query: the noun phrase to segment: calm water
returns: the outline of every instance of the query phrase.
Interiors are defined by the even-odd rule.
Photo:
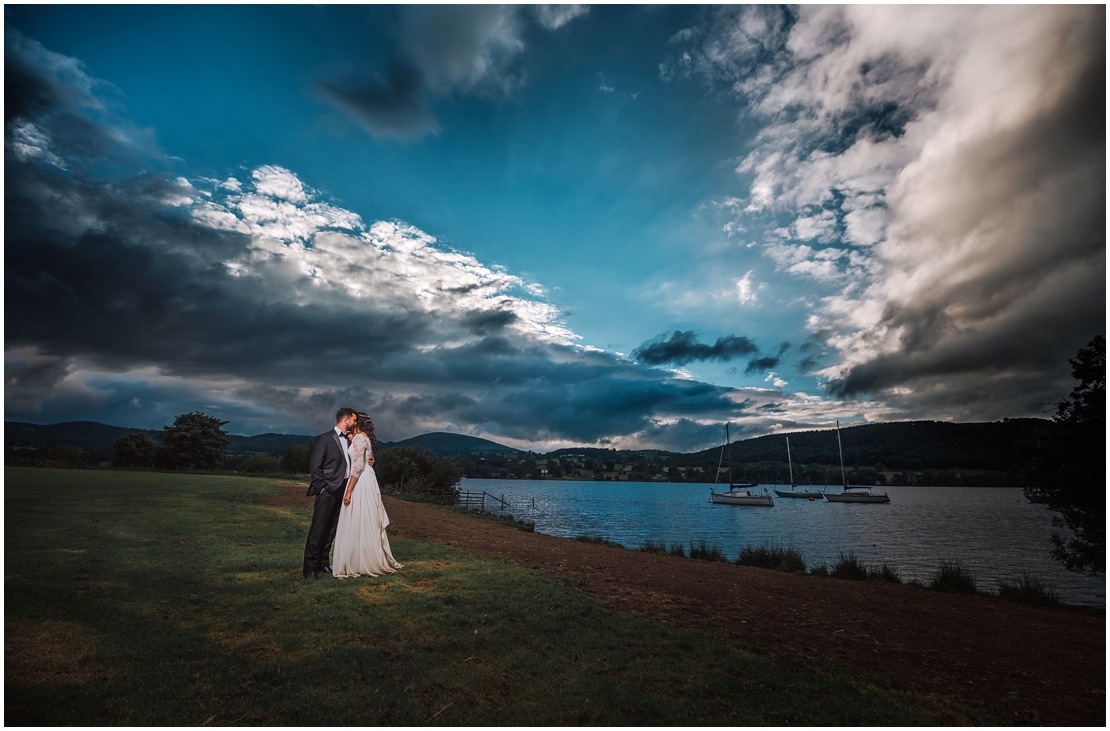
[[[980,588],[995,590],[998,580],[1015,581],[1025,572],[1040,578],[1069,603],[1105,606],[1105,578],[1080,576],[1065,571],[1049,557],[1052,514],[1041,505],[1030,504],[1016,488],[888,487],[891,504],[856,504],[776,498],[773,508],[709,505],[709,485],[692,484],[588,482],[465,479],[461,489],[506,496],[512,515],[534,523],[538,532],[565,537],[595,534],[636,549],[646,540],[716,544],[732,559],[744,545],[769,545],[773,542],[800,549],[808,565],[833,564],[842,552],[853,552],[867,563],[888,562],[905,579],[928,580],[943,560],[958,560],[975,574]]]

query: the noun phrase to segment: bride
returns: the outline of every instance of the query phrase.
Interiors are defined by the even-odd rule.
[[[367,413],[357,412],[357,421],[351,431],[353,435],[348,449],[351,460],[351,471],[338,520],[332,566],[333,576],[337,578],[390,574],[403,567],[392,556],[386,532],[389,520],[383,505],[377,480],[372,467],[377,446],[377,440],[373,425]]]

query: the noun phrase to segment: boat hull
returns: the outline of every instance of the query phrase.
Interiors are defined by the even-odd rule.
[[[774,507],[773,498],[769,495],[752,495],[745,491],[740,493],[711,493],[711,502],[715,504],[740,505],[743,506],[757,506]]]
[[[819,499],[823,497],[823,493],[818,491],[798,490],[783,490],[775,489],[774,491],[776,495],[782,498],[800,498],[804,499],[811,498]]]
[[[890,503],[889,495],[884,494],[862,493],[854,493],[846,492],[844,493],[825,493],[824,498],[831,502],[860,503]]]

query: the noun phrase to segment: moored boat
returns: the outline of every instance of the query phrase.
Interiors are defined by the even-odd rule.
[[[723,447],[721,459],[718,466],[717,475],[719,476],[722,462],[727,453],[728,460],[729,492],[719,493],[712,488],[709,503],[745,506],[760,506],[773,507],[774,503],[771,495],[767,493],[767,488],[762,486],[762,494],[760,490],[761,486],[754,483],[737,484],[732,481],[731,454],[730,447],[729,426],[726,422],[726,443]],[[717,484],[717,478],[715,477],[714,488]]]
[[[809,485],[800,485],[793,480],[792,463],[789,441],[789,437],[786,437],[786,451],[790,481],[790,487],[774,488],[774,491],[777,496],[784,498],[795,498],[814,499],[823,497],[823,493],[819,491],[808,489]],[[776,475],[776,483],[778,479]]]
[[[839,423],[837,420],[837,437],[842,473],[842,493],[824,493],[825,500],[832,502],[855,503],[890,503],[889,496],[884,492],[873,492],[871,486],[853,485],[847,484],[839,428]]]

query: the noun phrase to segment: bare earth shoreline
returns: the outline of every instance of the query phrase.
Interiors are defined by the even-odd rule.
[[[1007,715],[1020,724],[1040,722],[1051,725],[1105,726],[1105,613],[1064,607],[1042,608],[977,597],[816,576],[804,576],[621,549],[527,532],[428,505],[385,497],[385,505],[396,533],[406,538],[449,545],[475,555],[497,556],[516,566],[563,575],[590,576],[583,588],[619,611],[641,614],[680,627],[700,630],[733,640],[740,638],[766,652],[827,659],[886,672],[909,682],[921,690],[952,694],[967,702],[1011,709]],[[259,497],[260,502],[279,502],[312,509],[301,484],[282,497]]]

